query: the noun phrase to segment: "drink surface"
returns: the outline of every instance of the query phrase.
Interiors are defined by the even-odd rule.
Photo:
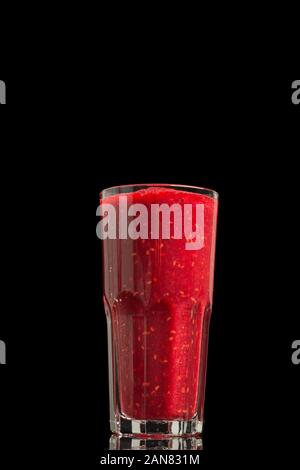
[[[192,204],[191,215],[195,231],[195,204],[204,204],[204,246],[198,250],[186,250],[186,237],[177,240],[172,234],[172,226],[175,220],[171,218],[171,239],[163,239],[160,234],[159,239],[107,239],[103,241],[104,283],[104,298],[106,313],[111,320],[112,348],[115,382],[115,399],[123,416],[134,419],[144,419],[187,420],[203,411],[209,317],[211,312],[217,211],[217,200],[202,194],[158,187],[149,188],[126,194],[128,206],[132,204],[143,204],[151,211],[151,204],[179,204],[182,208],[184,204]],[[101,203],[113,205],[118,213],[120,200],[120,194],[104,198]]]

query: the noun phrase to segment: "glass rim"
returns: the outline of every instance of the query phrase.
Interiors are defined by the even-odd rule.
[[[125,189],[134,188],[140,189],[150,187],[157,187],[172,188],[176,189],[178,188],[182,190],[186,189],[188,193],[189,192],[194,193],[203,194],[213,199],[218,200],[219,198],[219,193],[212,189],[204,187],[198,186],[180,184],[160,183],[138,183],[134,184],[119,185],[113,186],[103,189],[99,194],[101,199],[120,193],[127,193]]]

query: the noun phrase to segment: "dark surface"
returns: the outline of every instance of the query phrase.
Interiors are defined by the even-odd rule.
[[[21,455],[35,457],[40,452],[57,462],[75,460],[82,454],[85,462],[95,462],[108,446],[109,435],[106,327],[101,295],[101,268],[100,243],[95,234],[98,194],[104,187],[139,182],[165,182],[206,186],[217,190],[220,195],[214,302],[210,337],[203,451],[207,458],[243,450],[254,455],[261,449],[267,457],[281,452],[290,456],[296,451],[299,438],[299,367],[291,364],[291,344],[300,334],[297,328],[298,310],[298,181],[297,161],[300,107],[291,104],[291,80],[254,77],[246,79],[228,77],[221,82],[210,78],[185,81],[161,75],[160,80],[142,76],[132,81],[124,73],[122,82],[108,67],[100,93],[93,79],[87,85],[87,96],[94,91],[98,114],[93,115],[90,108],[77,113],[62,105],[60,115],[49,119],[50,127],[46,127],[38,116],[30,117],[24,108],[17,115],[10,109],[6,118],[1,117],[3,154],[2,191],[3,237],[13,245],[9,251],[3,243],[3,267],[7,281],[12,281],[11,291],[4,288],[0,338],[6,340],[8,349],[8,365],[1,369],[2,417],[7,441],[22,450]],[[5,76],[11,107],[23,94],[24,84]],[[31,84],[38,101],[45,87]]]

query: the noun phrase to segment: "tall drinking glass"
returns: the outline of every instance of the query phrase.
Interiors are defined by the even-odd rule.
[[[181,436],[202,433],[209,325],[212,303],[218,195],[215,191],[198,187],[158,184],[142,185],[122,186],[105,189],[101,194],[99,210],[100,220],[97,230],[103,241],[103,292],[108,331],[108,352],[110,395],[110,417],[111,431],[118,434]]]

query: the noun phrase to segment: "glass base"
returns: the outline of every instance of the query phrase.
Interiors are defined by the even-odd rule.
[[[143,450],[147,449],[152,450],[203,450],[202,438],[194,436],[188,437],[175,437],[171,438],[166,437],[161,439],[148,438],[128,437],[120,436],[116,435],[112,435],[109,442],[109,450]]]
[[[194,435],[202,433],[203,425],[203,421],[200,421],[198,417],[195,417],[190,420],[138,420],[125,418],[121,416],[119,420],[111,421],[111,432],[118,434],[132,436],[137,436],[141,437],[146,436],[165,436],[170,437]]]

